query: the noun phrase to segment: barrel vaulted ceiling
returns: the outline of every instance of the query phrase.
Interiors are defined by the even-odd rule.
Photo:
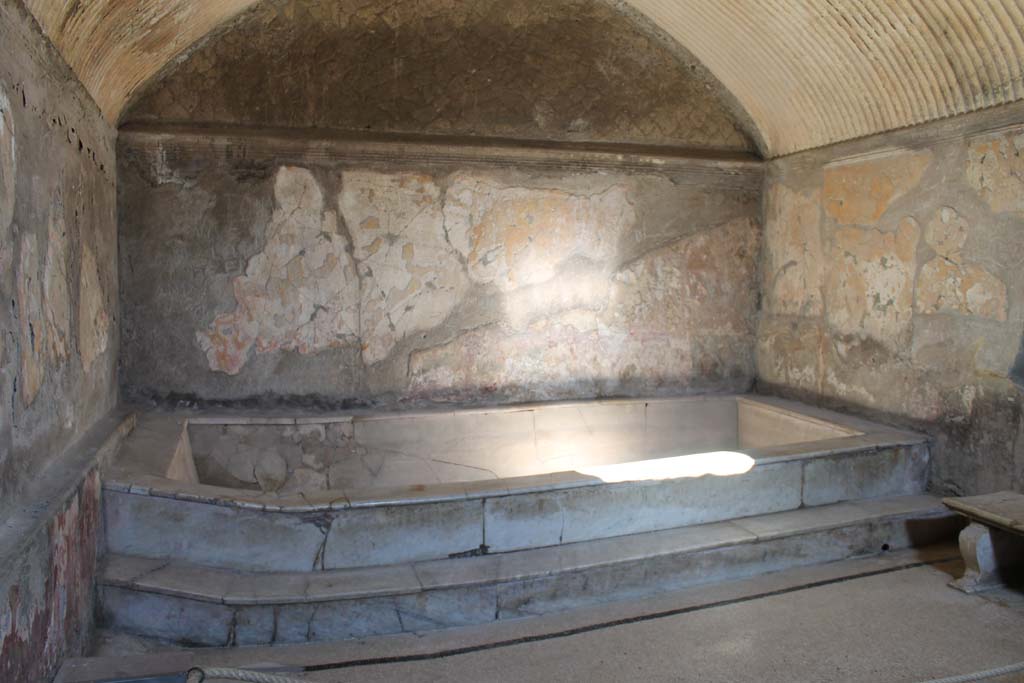
[[[766,156],[772,157],[1018,100],[1024,95],[1024,0],[625,0],[701,61],[731,94],[753,124]],[[135,94],[198,41],[259,0],[26,0],[26,4],[111,122],[115,122]]]

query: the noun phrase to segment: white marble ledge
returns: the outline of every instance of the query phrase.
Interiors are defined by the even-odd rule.
[[[109,473],[103,485],[106,490],[115,492],[174,499],[191,502],[272,512],[288,512],[303,513],[360,508],[427,504],[472,499],[483,499],[599,485],[604,483],[600,479],[575,472],[560,472],[503,479],[364,489],[356,491],[330,490],[297,495],[281,495],[182,482],[152,475],[137,475],[116,470]]]
[[[977,496],[958,498],[946,498],[942,500],[946,506],[954,511],[979,522],[1004,529],[1019,534],[1024,534],[1024,494],[1008,491]]]
[[[295,426],[321,424],[351,423],[354,419],[352,415],[331,415],[292,417],[273,415],[196,415],[187,418],[189,425],[205,425],[216,426],[237,425],[260,426]]]
[[[812,418],[823,423],[834,425],[863,434],[887,434],[893,439],[914,439],[925,440],[925,436],[909,430],[900,429],[852,415],[810,405],[779,397],[765,395],[748,394],[736,396],[738,401],[758,404],[775,408],[785,412],[795,413],[804,418]]]
[[[889,448],[910,447],[928,444],[928,436],[911,432],[895,431],[877,431],[874,432],[825,440],[758,448],[739,449],[738,452],[748,455],[757,463],[764,464],[812,459],[833,456],[868,454]]]
[[[426,504],[471,499],[479,500],[594,486],[647,486],[662,483],[658,480],[606,482],[594,474],[566,471],[500,479],[347,490],[339,489],[287,495],[188,483],[151,475],[140,475],[116,469],[109,473],[103,485],[107,490],[222,506],[271,512],[304,513],[360,508]],[[924,437],[914,435],[908,440],[893,441],[887,432],[847,437],[827,441],[738,451],[751,456],[756,468],[794,461],[833,457],[854,457],[875,453],[883,449],[924,444]],[[617,468],[629,469],[638,462],[601,466],[613,475]]]
[[[889,517],[913,516],[919,518],[936,517],[950,514],[939,504],[938,498],[927,495],[910,495],[894,497],[852,501],[734,520],[735,524],[752,533],[760,540],[769,540],[794,534],[828,530]]]

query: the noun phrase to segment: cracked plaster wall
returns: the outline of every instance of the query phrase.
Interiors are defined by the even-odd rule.
[[[243,142],[191,145],[162,135],[121,139],[119,159],[123,326],[123,388],[127,394],[142,398],[232,401],[286,398],[335,404],[470,403],[746,389],[752,381],[753,324],[757,301],[759,174],[739,181],[711,173],[696,179],[691,172],[533,169],[488,163],[360,162],[305,152],[262,154]]]
[[[1024,457],[1020,357],[1024,316],[1024,238],[1023,126],[1002,126],[1003,120],[1020,120],[1020,109],[1001,115],[996,128],[975,114],[918,132],[878,137],[855,145],[800,154],[770,163],[765,200],[765,247],[762,267],[764,307],[759,327],[757,361],[759,385],[765,389],[872,414],[929,432],[934,438],[933,486],[941,491],[969,494],[1024,487]]]
[[[38,490],[41,474],[63,468],[70,447],[116,403],[117,297],[114,132],[19,2],[0,2],[0,43],[4,58],[0,63],[0,517],[5,523],[0,532],[0,680],[48,680],[64,655],[80,653],[90,633],[100,490],[95,471],[56,500]],[[36,520],[42,510],[56,510],[54,518]],[[29,536],[16,538],[11,535],[25,528],[36,528]]]
[[[747,150],[753,147],[722,100],[722,92],[698,63],[615,4],[601,0],[392,0],[388,2],[265,0],[204,41],[184,59],[169,65],[122,115],[121,123],[178,122],[512,137],[538,139],[638,142]]]

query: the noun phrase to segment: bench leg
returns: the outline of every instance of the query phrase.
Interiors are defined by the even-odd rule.
[[[999,576],[996,552],[993,542],[993,534],[989,527],[976,523],[971,523],[959,535],[959,547],[965,566],[964,577],[954,581],[949,585],[966,593],[974,593],[998,586],[1002,584]]]

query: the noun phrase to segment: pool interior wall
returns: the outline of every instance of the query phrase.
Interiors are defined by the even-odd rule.
[[[209,417],[189,421],[187,437],[200,482],[217,486],[284,493],[502,479],[699,453],[779,446],[852,436],[863,432],[793,410],[741,397],[729,396],[697,399],[565,403],[504,409],[407,414],[386,414],[303,419],[301,424],[268,424],[276,419]]]

